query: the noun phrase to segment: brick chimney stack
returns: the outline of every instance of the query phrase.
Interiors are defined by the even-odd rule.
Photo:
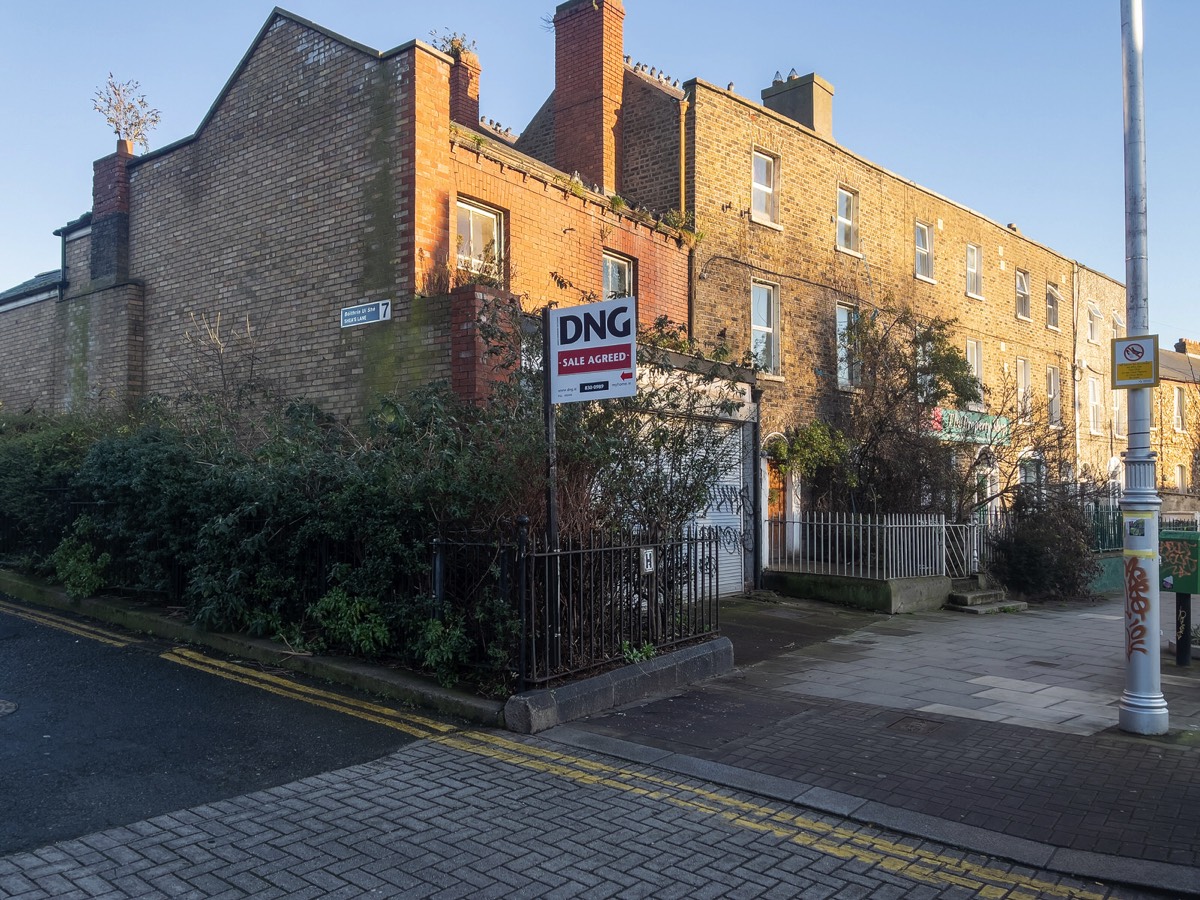
[[[129,177],[127,167],[133,157],[131,141],[118,140],[116,152],[94,162],[90,277],[94,280],[106,278],[126,279],[129,273]]]
[[[1200,358],[1200,342],[1183,338],[1181,338],[1175,343],[1174,348],[1176,352]]]
[[[623,98],[624,67],[623,54],[623,6],[620,0],[568,0],[557,7],[554,19],[556,39],[556,65],[554,103],[555,166],[567,173],[578,172],[585,186],[598,185],[607,193],[617,193],[622,151],[620,114]]]
[[[450,71],[450,117],[452,121],[478,129],[480,119],[479,82],[481,69],[477,55],[471,51],[464,49],[458,52]]]
[[[772,86],[761,91],[762,102],[767,108],[790,118],[826,138],[832,140],[832,107],[834,88],[829,82],[814,73],[801,77],[793,69],[786,80],[775,80]]]

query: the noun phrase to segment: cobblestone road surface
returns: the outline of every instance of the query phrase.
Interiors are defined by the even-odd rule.
[[[16,898],[301,897],[871,897],[1144,897],[1153,895],[1076,881],[866,827],[591,753],[562,753],[546,742],[479,730],[443,731],[380,760],[0,859],[0,896]]]

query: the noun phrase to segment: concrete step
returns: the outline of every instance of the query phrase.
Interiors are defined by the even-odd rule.
[[[948,599],[950,604],[958,606],[975,606],[989,604],[1004,600],[1006,595],[1004,591],[998,590],[978,588],[978,589],[950,592]]]
[[[957,593],[962,593],[982,589],[987,587],[985,578],[982,574],[963,578],[956,578],[952,580],[951,587],[952,592]]]
[[[1029,607],[1025,601],[1002,600],[994,602],[971,605],[962,605],[951,603],[945,606],[944,609],[961,612],[980,615],[1002,613],[1012,613],[1024,611]]]

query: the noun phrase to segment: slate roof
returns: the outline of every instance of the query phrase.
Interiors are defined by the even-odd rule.
[[[61,270],[56,269],[42,273],[27,281],[0,293],[0,306],[54,288],[61,282]]]

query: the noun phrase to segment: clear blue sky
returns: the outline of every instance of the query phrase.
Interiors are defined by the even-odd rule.
[[[703,0],[625,0],[625,52],[679,80],[698,77],[756,99],[776,71],[817,72],[834,84],[834,135],[843,146],[1022,233],[1119,280],[1125,279],[1123,158],[1119,0],[930,0],[914,5],[890,0],[750,0],[738,3]],[[156,0],[25,2],[0,0],[0,118],[9,128],[0,153],[0,290],[59,265],[59,244],[52,231],[90,208],[91,162],[113,150],[114,137],[90,103],[110,69],[118,80],[134,79],[163,117],[151,148],[191,135],[271,11],[269,4],[236,0],[178,3]],[[1200,52],[1200,1],[1145,0],[1150,326],[1168,347],[1181,335],[1200,340],[1200,277],[1197,273],[1200,213]],[[416,38],[429,40],[431,30],[464,32],[475,40],[482,65],[482,113],[517,131],[524,127],[553,86],[553,36],[547,25],[555,0],[456,0],[440,3],[382,0],[290,0],[284,8],[380,51]]]

